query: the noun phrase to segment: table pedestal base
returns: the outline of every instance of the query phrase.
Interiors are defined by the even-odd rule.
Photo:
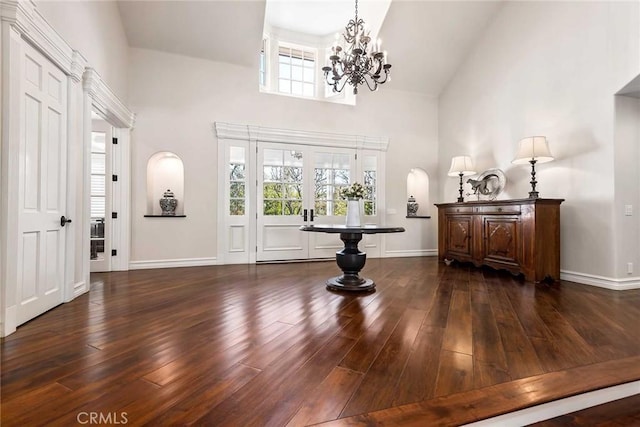
[[[327,289],[337,291],[347,291],[354,292],[352,291],[363,292],[371,292],[375,291],[375,283],[370,279],[363,278],[356,276],[359,280],[355,281],[350,280],[346,275],[341,275],[327,280],[326,285]]]
[[[336,261],[338,265],[343,272],[342,276],[332,278],[327,281],[327,288],[331,290],[370,292],[375,290],[375,283],[370,279],[361,278],[358,273],[364,267],[366,260],[366,252],[361,252],[358,248],[358,244],[362,237],[362,233],[354,233],[346,232],[339,235],[345,246],[341,251],[336,252]]]

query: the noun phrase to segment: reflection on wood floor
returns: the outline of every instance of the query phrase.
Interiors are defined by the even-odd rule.
[[[362,273],[377,282],[377,292],[367,295],[345,295],[325,290],[324,280],[339,273],[335,262],[200,267],[92,274],[92,291],[25,324],[2,342],[2,425],[73,425],[92,415],[133,425],[166,425],[187,424],[236,426],[383,423],[401,425],[424,425],[426,421],[449,425],[458,425],[589,390],[640,379],[640,291],[613,291],[567,282],[535,285],[505,273],[455,264],[449,267],[430,258],[369,259]]]

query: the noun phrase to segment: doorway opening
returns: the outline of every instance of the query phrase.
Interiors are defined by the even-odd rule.
[[[90,154],[90,265],[90,272],[106,272],[111,270],[112,222],[106,212],[111,212],[112,198],[112,174],[111,153],[112,129],[110,125],[96,114],[92,112],[92,118]]]

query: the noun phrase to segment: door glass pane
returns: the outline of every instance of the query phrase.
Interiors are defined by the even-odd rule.
[[[364,204],[364,211],[365,215],[377,215],[377,156],[363,156],[363,184],[365,189]]]
[[[350,155],[338,153],[317,153],[314,159],[314,169],[315,185],[314,204],[317,215],[339,216],[346,215],[346,202],[340,197],[339,193],[340,187],[350,184]]]
[[[288,216],[301,214],[304,182],[303,175],[303,157],[302,152],[291,150],[264,149],[263,154],[263,215],[281,215]]]
[[[229,214],[235,216],[241,216],[245,214],[245,190],[246,186],[245,177],[245,147],[230,147],[229,176]]]
[[[283,150],[265,149],[263,153],[263,165],[268,165],[283,166]]]
[[[95,260],[104,259],[106,199],[106,132],[91,132],[90,196],[90,259]]]

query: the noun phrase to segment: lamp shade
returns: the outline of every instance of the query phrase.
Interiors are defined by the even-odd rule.
[[[543,163],[552,161],[554,159],[550,152],[547,139],[543,136],[533,136],[524,138],[520,141],[518,151],[515,158],[512,162],[514,164],[524,164],[528,163],[532,160],[534,160],[538,163]]]
[[[475,174],[474,166],[470,156],[457,156],[452,158],[450,169],[448,172],[448,176],[457,176],[461,174],[464,175],[471,175]]]

